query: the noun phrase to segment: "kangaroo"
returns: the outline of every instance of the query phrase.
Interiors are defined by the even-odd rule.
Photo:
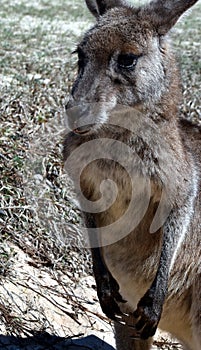
[[[194,0],[156,0],[136,8],[120,0],[86,0],[87,7],[96,18],[97,22],[85,35],[77,47],[78,61],[78,72],[66,109],[69,130],[64,141],[64,158],[67,170],[74,183],[89,236],[98,295],[103,312],[114,321],[117,350],[147,350],[151,348],[152,340],[157,328],[170,332],[189,350],[201,350],[201,257],[200,230],[201,226],[200,213],[200,128],[179,117],[179,106],[181,99],[181,91],[179,74],[168,36],[169,31],[185,11],[198,1]]]

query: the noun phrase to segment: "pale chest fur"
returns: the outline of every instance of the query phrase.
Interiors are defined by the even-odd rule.
[[[124,299],[128,301],[130,308],[134,310],[138,301],[149,287],[155,275],[160,255],[161,241],[161,232],[159,229],[156,233],[150,234],[149,229],[154,217],[157,205],[160,199],[161,191],[158,185],[154,183],[145,181],[133,174],[132,180],[127,174],[124,169],[111,163],[109,169],[107,164],[94,163],[84,170],[81,183],[85,196],[93,201],[97,201],[100,197],[100,187],[103,180],[109,178],[114,181],[117,187],[117,195],[115,200],[109,208],[103,212],[94,214],[99,231],[103,234],[103,239],[100,243],[105,262],[108,268],[120,286],[120,292]],[[111,188],[107,186],[108,202],[112,196],[110,192]],[[127,215],[131,201],[134,201],[132,211]],[[107,236],[105,240],[111,244],[105,245],[104,236],[105,230]],[[142,211],[138,209],[141,201]]]

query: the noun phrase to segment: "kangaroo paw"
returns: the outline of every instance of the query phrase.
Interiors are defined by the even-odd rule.
[[[123,321],[124,314],[122,313],[118,304],[118,302],[124,303],[126,302],[122,297],[119,292],[119,286],[115,279],[108,273],[101,277],[101,280],[99,280],[98,287],[98,295],[100,303],[102,310],[106,315],[106,316],[115,321],[120,323],[125,324],[124,319]]]
[[[153,294],[151,290],[149,290],[142,298],[139,302],[136,310],[133,314],[136,319],[135,328],[140,335],[141,340],[142,339],[146,339],[153,336],[155,333],[159,322],[161,317],[162,310],[163,300],[160,300],[160,298],[155,299]]]

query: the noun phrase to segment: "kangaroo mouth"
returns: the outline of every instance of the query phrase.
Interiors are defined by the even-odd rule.
[[[83,135],[87,134],[91,131],[92,127],[92,125],[85,125],[87,126],[83,126],[75,128],[73,131],[75,134]]]

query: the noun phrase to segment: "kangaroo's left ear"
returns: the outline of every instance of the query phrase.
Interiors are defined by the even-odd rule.
[[[119,0],[85,0],[87,6],[91,13],[97,18],[102,15],[108,10],[114,7],[118,7],[125,6],[125,4],[123,1]]]
[[[157,31],[159,35],[164,35],[174,26],[181,15],[188,9],[195,4],[198,0],[152,0],[149,4],[142,7],[140,13],[142,18],[148,18]]]

